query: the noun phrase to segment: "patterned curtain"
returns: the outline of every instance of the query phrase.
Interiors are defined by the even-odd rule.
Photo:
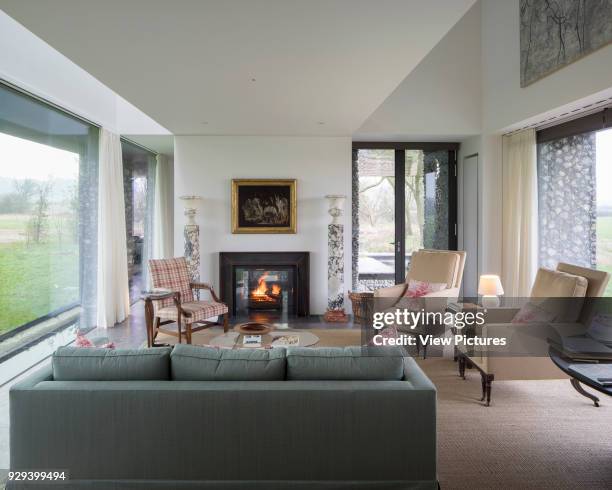
[[[538,144],[539,243],[539,261],[541,266],[554,269],[558,262],[567,262],[576,265],[595,268],[596,261],[596,132],[590,132]]]

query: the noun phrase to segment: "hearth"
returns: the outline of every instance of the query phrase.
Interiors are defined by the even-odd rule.
[[[291,316],[307,316],[309,312],[309,252],[221,252],[220,257],[220,291],[222,299],[228,305],[232,316],[247,316],[256,312],[271,312]]]

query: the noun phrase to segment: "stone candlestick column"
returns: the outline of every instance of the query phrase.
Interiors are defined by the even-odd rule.
[[[328,226],[328,307],[324,317],[325,320],[331,322],[347,322],[348,318],[344,310],[344,233],[342,221],[344,202],[347,196],[341,195],[330,195],[326,196],[329,202],[329,213],[332,218],[331,222]]]
[[[199,282],[200,278],[200,254],[199,231],[199,226],[195,220],[197,212],[196,204],[202,198],[198,196],[181,196],[180,199],[183,200],[185,209],[184,214],[187,219],[184,229],[184,254],[187,261],[188,269],[191,281],[195,282]],[[197,300],[199,300],[199,290],[194,290],[194,294]]]

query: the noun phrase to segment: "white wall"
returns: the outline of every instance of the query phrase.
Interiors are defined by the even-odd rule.
[[[480,134],[481,128],[481,58],[480,47],[481,25],[481,11],[479,3],[476,3],[405,79],[385,101],[362,125],[354,135],[354,139],[364,141],[383,140],[410,141],[447,140],[456,141],[470,135]]]
[[[578,102],[591,99],[598,100],[600,93],[612,88],[612,45],[603,48],[549,75],[525,88],[520,88],[520,45],[519,0],[481,0],[482,35],[482,131],[480,159],[483,175],[482,186],[483,254],[482,261],[483,273],[501,273],[502,233],[501,175],[502,165],[501,135],[508,130],[523,126],[526,122],[538,122],[556,112],[561,113]]]
[[[477,215],[469,214],[465,217],[463,205],[465,199],[464,192],[464,187],[473,188],[472,186],[465,184],[464,167],[465,158],[476,154],[479,162],[477,182],[471,182],[473,186],[477,186],[478,201],[482,203],[482,165],[480,164],[481,140],[481,136],[473,136],[462,141],[457,157],[458,173],[457,178],[458,191],[457,196],[458,204],[457,208],[458,222],[458,249],[467,251],[467,262],[478,262],[473,264],[477,270],[482,270],[482,209],[479,208]],[[477,249],[473,249],[467,246],[464,233],[465,230],[478,230],[477,243]],[[466,275],[464,272],[464,289],[463,294],[467,295],[476,296],[475,291],[470,288],[465,286],[466,282]],[[467,273],[468,267],[465,268]]]
[[[95,123],[122,134],[170,134],[167,130],[49,45],[29,31],[5,13],[0,10],[0,77],[30,92]]]
[[[607,46],[553,73],[525,88],[520,88],[520,45],[519,0],[482,0],[483,126],[486,131],[500,131],[516,123],[609,88],[612,84],[612,45]]]
[[[182,203],[177,198],[182,195],[199,195],[203,197],[199,212],[201,252],[201,280],[212,282],[219,289],[218,253],[222,251],[310,251],[311,298],[310,303],[311,314],[323,314],[327,304],[327,225],[330,221],[324,196],[328,194],[347,194],[345,218],[345,283],[350,285],[351,269],[351,218],[351,139],[346,137],[278,137],[242,136],[176,136],[175,141],[174,178],[175,212],[175,255],[183,255],[183,227],[185,222]],[[293,235],[252,235],[232,234],[230,212],[231,178],[297,178],[297,219],[298,233]]]

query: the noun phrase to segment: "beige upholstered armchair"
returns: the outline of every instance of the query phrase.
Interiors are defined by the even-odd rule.
[[[433,250],[424,249],[413,252],[405,283],[381,289],[375,291],[375,298],[383,298],[388,299],[388,307],[395,306],[400,299],[404,297],[410,281],[418,281],[433,284],[445,283],[446,287],[439,291],[427,293],[422,297],[435,297],[452,298],[455,302],[459,296],[465,261],[466,251]]]
[[[539,352],[548,353],[548,337],[538,332],[555,332],[561,328],[564,335],[584,334],[592,313],[590,309],[592,303],[583,301],[585,297],[599,297],[603,295],[610,277],[607,272],[580,267],[560,262],[555,271],[543,268],[539,269],[530,294],[530,303],[546,305],[546,298],[565,298],[561,301],[549,300],[551,308],[558,308],[557,319],[562,316],[563,320],[536,320],[518,323],[511,323],[520,309],[507,307],[488,309],[485,316],[485,324],[475,329],[475,336],[486,338],[505,337],[512,341],[524,346],[530,351],[538,354],[526,355],[504,356],[504,351],[489,355],[487,350],[459,348],[459,374],[465,380],[465,367],[474,367],[481,373],[482,389],[482,399],[489,406],[491,395],[491,384],[493,380],[521,380],[562,379],[567,377],[551,360],[548,355],[539,356]]]
[[[465,262],[466,251],[433,250],[423,249],[412,253],[410,265],[405,283],[377,290],[374,294],[375,300],[374,308],[379,311],[385,311],[401,309],[408,309],[423,310],[427,312],[444,312],[449,303],[458,301]],[[428,334],[436,336],[444,335],[446,328],[444,324],[429,324],[408,326],[396,325],[395,329],[419,339],[422,334]],[[427,285],[420,291],[409,290],[415,282],[436,287],[434,291],[428,291]],[[423,347],[423,358],[427,357],[427,345],[416,341],[417,355]]]

